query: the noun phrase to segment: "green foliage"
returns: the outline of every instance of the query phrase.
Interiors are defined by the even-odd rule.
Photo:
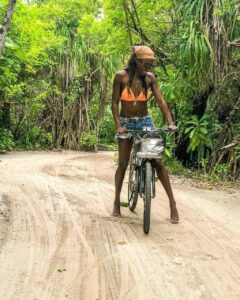
[[[207,146],[208,140],[206,137],[207,132],[206,125],[205,123],[200,123],[200,126],[198,121],[197,116],[193,116],[191,121],[188,121],[187,124],[192,125],[186,129],[185,132],[185,133],[189,133],[190,141],[189,148],[188,146],[188,151],[189,151],[193,152],[196,148],[200,148],[202,146]]]
[[[113,144],[108,144],[107,146],[107,150],[110,151],[117,151],[118,149],[117,144],[115,143]]]
[[[68,147],[76,149],[92,150],[97,141],[116,149],[115,130],[110,104],[113,74],[124,67],[133,44],[147,44],[154,49],[157,57],[155,73],[165,100],[169,105],[178,128],[177,137],[171,136],[167,137],[166,160],[174,160],[176,145],[183,143],[186,152],[185,165],[191,163],[201,171],[208,172],[209,162],[220,139],[220,130],[226,123],[239,95],[239,52],[233,44],[239,39],[239,7],[234,0],[216,2],[212,0],[159,1],[155,0],[135,1],[104,0],[100,1],[72,0],[37,0],[33,1],[17,1],[10,29],[0,61],[0,125],[10,130],[1,129],[1,148],[10,149],[15,145],[10,141],[15,141],[17,148],[36,149],[47,147]],[[240,168],[240,150],[237,146],[225,156],[233,155],[236,161],[226,170],[225,164],[234,160],[224,156],[215,171],[218,177]],[[149,111],[157,128],[165,126],[165,120],[153,96],[148,103]],[[239,140],[239,114],[235,115],[229,127],[229,138],[222,140],[222,145]],[[8,1],[3,0],[0,6],[0,17],[3,18]],[[5,107],[4,103],[10,104],[9,112]],[[123,8],[123,3],[127,5],[127,12]],[[102,119],[103,102],[105,111]]]
[[[164,124],[165,122],[160,110],[159,109],[155,104],[154,106],[150,107],[149,107],[148,111],[156,128],[161,128]]]
[[[170,173],[171,174],[176,175],[189,177],[193,177],[194,173],[195,172],[191,169],[185,168],[177,159],[170,157],[172,158],[170,158],[165,155],[164,160],[164,164],[165,164],[167,168]]]
[[[216,167],[215,171],[215,175],[219,178],[225,178],[228,170],[228,165],[226,164],[218,164]]]
[[[165,154],[167,157],[172,159],[173,157],[173,153],[176,146],[175,134],[167,133],[166,136],[166,141]]]
[[[29,150],[34,150],[38,149],[51,148],[52,146],[52,137],[51,133],[46,132],[42,129],[39,127],[34,127],[30,129],[28,130],[30,131],[25,131],[19,140],[17,141],[16,146],[19,148],[21,148]]]
[[[180,46],[180,55],[181,59],[182,69],[187,69],[188,71],[189,80],[196,79],[200,78],[202,82],[207,81],[208,85],[211,80],[212,80],[211,76],[211,72],[213,63],[213,58],[212,49],[209,41],[207,35],[198,28],[196,22],[192,20],[189,27],[184,34],[182,43]]]
[[[187,123],[186,121],[186,125],[190,125],[187,127],[185,131],[189,136],[190,140],[190,144],[189,145],[188,150],[192,152],[201,147],[206,147],[210,149],[213,147],[211,139],[208,138],[208,129],[207,129],[209,124],[206,116],[204,116],[199,120],[197,116],[195,114]]]
[[[104,118],[100,121],[99,126],[99,137],[100,143],[102,143],[113,144],[115,141],[115,136],[116,132],[115,125],[113,119],[111,109],[109,104],[105,109],[105,113]]]
[[[1,129],[0,127],[0,152],[3,151],[8,151],[12,150],[12,149],[14,146],[13,136],[12,136],[11,132],[5,129]]]
[[[183,82],[180,77],[179,74],[177,74],[175,70],[169,67],[167,70],[167,78],[163,81],[165,82],[161,82],[160,87],[163,93],[164,97],[164,98],[167,102],[168,103],[172,104],[173,103],[179,103],[181,99],[182,100],[184,99],[184,95],[182,91],[183,91],[185,87],[186,90],[186,82]]]
[[[81,134],[80,141],[80,149],[85,151],[89,151],[94,150],[94,146],[97,144],[98,140],[96,136],[96,132],[84,132]]]
[[[210,119],[208,115],[204,115],[203,117],[199,119],[196,115],[193,115],[191,119],[185,123],[187,126],[185,130],[185,134],[187,134],[190,140],[190,142],[188,147],[188,151],[190,154],[192,159],[193,153],[197,151],[197,163],[198,167],[203,167],[204,169],[206,168],[207,160],[209,156],[209,152],[213,149],[213,142],[212,133],[221,127],[217,124],[210,124]],[[213,130],[212,132],[210,131]]]

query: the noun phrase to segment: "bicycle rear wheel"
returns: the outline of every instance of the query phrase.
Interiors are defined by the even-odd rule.
[[[144,208],[143,223],[143,227],[144,233],[148,234],[149,233],[150,225],[151,207],[152,187],[151,189],[152,181],[152,167],[150,162],[146,162],[145,167],[145,181],[144,200]]]
[[[133,212],[135,209],[137,204],[138,196],[138,189],[139,185],[138,176],[138,169],[133,165],[133,161],[131,159],[130,166],[129,176],[128,187],[128,201],[129,209]]]

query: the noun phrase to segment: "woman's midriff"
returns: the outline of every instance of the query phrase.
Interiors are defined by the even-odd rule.
[[[121,101],[121,105],[120,116],[130,118],[139,117],[143,117],[147,115],[148,115],[147,105],[147,101],[133,101],[129,102],[122,100]]]

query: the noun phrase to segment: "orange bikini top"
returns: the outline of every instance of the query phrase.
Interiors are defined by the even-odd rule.
[[[134,101],[138,101],[143,102],[148,100],[150,96],[150,92],[148,89],[147,94],[147,98],[145,95],[143,92],[143,90],[136,98],[130,87],[129,91],[127,87],[125,87],[122,92],[121,95],[121,100],[132,102]]]

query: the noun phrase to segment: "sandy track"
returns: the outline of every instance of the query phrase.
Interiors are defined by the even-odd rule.
[[[153,200],[151,230],[149,236],[145,236],[142,230],[142,200],[139,201],[136,214],[130,213],[126,207],[122,209],[123,219],[111,218],[112,202],[114,193],[113,178],[115,167],[113,160],[114,153],[102,153],[94,154],[70,152],[60,153],[36,153],[24,152],[2,156],[0,164],[0,196],[3,212],[0,205],[0,299],[8,300],[31,299],[47,300],[54,299],[133,299],[240,299],[240,197],[238,193],[227,194],[226,192],[208,191],[182,186],[177,183],[173,184],[182,222],[177,225],[170,224],[167,197],[158,183],[157,188],[157,197]],[[125,184],[122,200],[126,200],[126,186]]]

